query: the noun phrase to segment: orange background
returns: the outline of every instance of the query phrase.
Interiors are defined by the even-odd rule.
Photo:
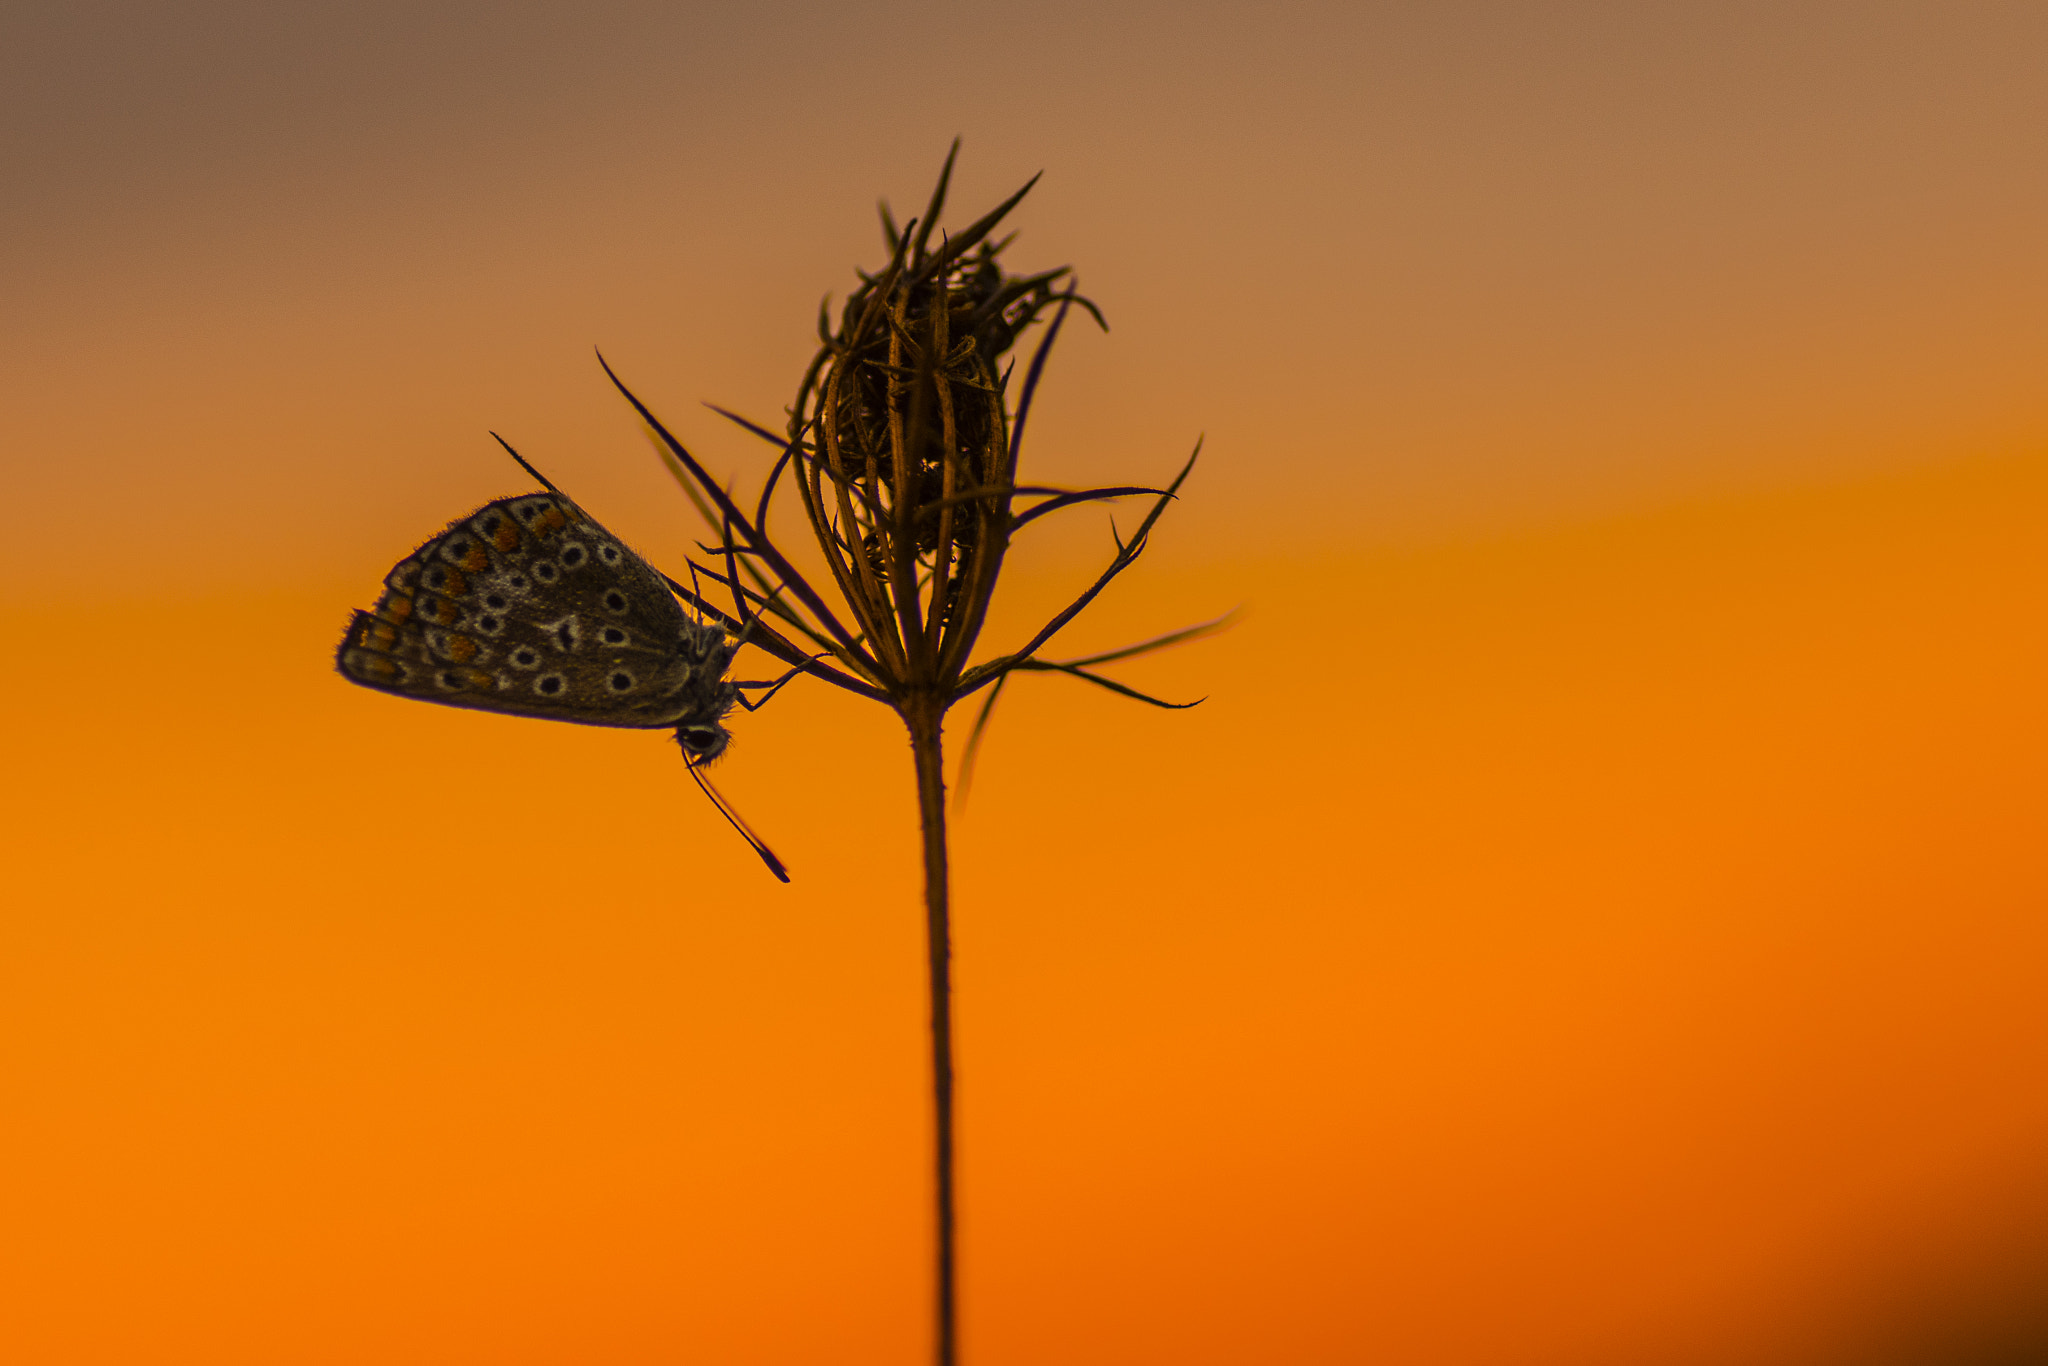
[[[2048,1178],[2048,725],[2048,110],[2038,6],[892,6],[259,6],[53,6],[0,19],[0,441],[14,513],[0,555],[6,661],[5,912],[0,917],[0,1352],[41,1363],[901,1363],[925,1354],[926,1136],[914,808],[901,730],[878,708],[801,684],[737,727],[719,782],[795,870],[778,887],[695,794],[667,740],[416,706],[349,687],[329,668],[338,628],[395,559],[458,514],[525,486],[485,433],[498,429],[639,550],[673,569],[695,528],[587,350],[594,342],[715,469],[758,480],[761,449],[695,405],[710,398],[773,422],[810,353],[816,301],[880,255],[873,196],[913,212],[951,135],[965,136],[956,224],[1046,169],[1019,218],[1018,266],[1074,262],[1116,330],[1069,334],[1026,451],[1046,482],[1161,480],[1202,432],[1209,452],[1146,559],[1059,643],[1076,654],[1246,605],[1235,631],[1118,673],[1202,707],[1169,714],[1036,676],[1006,696],[956,841],[967,1354],[973,1363],[1795,1363],[1946,1360],[2041,1281]],[[1014,560],[988,646],[1014,642],[1106,557],[1104,517],[1084,510],[1035,532]]]

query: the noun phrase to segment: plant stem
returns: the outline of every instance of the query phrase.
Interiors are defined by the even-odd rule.
[[[917,778],[924,852],[935,1140],[936,1209],[936,1366],[958,1366],[954,1178],[954,1090],[950,976],[949,894],[942,753],[943,700],[930,696],[911,699],[902,710],[910,733]]]

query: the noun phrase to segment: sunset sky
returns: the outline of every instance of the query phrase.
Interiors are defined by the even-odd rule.
[[[1051,365],[1024,456],[1038,482],[1153,483],[1206,452],[1146,558],[1050,651],[1079,655],[1242,607],[1236,628],[1116,675],[1199,708],[1167,713],[1037,675],[1006,694],[955,834],[965,1353],[969,1366],[1858,1366],[1949,1359],[2048,1264],[2048,10],[2036,4],[360,4],[22,3],[0,12],[0,434],[14,514],[0,552],[7,691],[0,955],[0,1357],[38,1363],[888,1366],[927,1359],[927,1107],[914,787],[901,728],[886,711],[813,685],[739,719],[718,781],[794,872],[777,885],[694,791],[669,739],[428,707],[351,687],[331,669],[339,630],[395,561],[458,515],[531,486],[488,435],[499,431],[622,539],[673,573],[699,527],[592,353],[595,346],[714,471],[757,488],[768,448],[699,406],[708,399],[777,426],[816,343],[816,311],[883,258],[876,198],[914,214],[956,134],[955,227],[1045,172],[1017,215],[1016,267],[1073,264],[1113,330],[1070,329]],[[1014,555],[983,653],[1016,645],[1115,550],[1098,507],[1037,523]]]

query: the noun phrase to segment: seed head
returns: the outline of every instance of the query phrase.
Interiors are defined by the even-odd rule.
[[[678,478],[719,538],[704,563],[692,562],[693,585],[671,587],[733,631],[802,672],[889,704],[904,715],[938,715],[965,696],[992,685],[969,744],[969,759],[1003,683],[1016,671],[1060,671],[1158,706],[1175,706],[1093,673],[1088,666],[1161,648],[1221,628],[1222,619],[1084,660],[1050,661],[1035,653],[1143,551],[1150,531],[1193,467],[1194,455],[1165,489],[1120,486],[1071,491],[1017,483],[1025,423],[1050,350],[1071,310],[1081,308],[1102,325],[1100,312],[1074,289],[1070,267],[1019,276],[1007,270],[995,231],[1037,179],[956,235],[936,233],[954,162],[950,153],[924,214],[899,228],[885,203],[881,217],[888,260],[847,298],[834,325],[829,304],[819,310],[819,350],[803,376],[783,435],[724,412],[782,450],[751,517],[613,375],[660,440]],[[969,665],[1014,534],[1039,516],[1078,504],[1131,495],[1154,495],[1153,506],[1096,582],[1017,651]],[[766,530],[771,499],[787,472],[833,582],[837,606],[802,575]],[[1020,383],[1013,385],[1012,349],[1021,335],[1041,320],[1047,324]],[[699,588],[706,578],[731,595],[729,617]]]

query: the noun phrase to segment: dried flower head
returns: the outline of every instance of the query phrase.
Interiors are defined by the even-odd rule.
[[[1142,553],[1150,531],[1194,466],[1194,454],[1165,489],[1121,485],[1074,491],[1016,483],[1024,430],[1047,359],[1071,308],[1102,315],[1072,288],[1069,267],[1021,276],[1007,272],[994,230],[1032,187],[1036,179],[956,236],[936,235],[954,159],[949,156],[925,215],[899,228],[884,204],[881,219],[891,259],[847,299],[834,328],[828,307],[819,311],[820,348],[799,386],[784,436],[717,410],[782,449],[751,517],[613,374],[613,378],[658,437],[675,473],[718,537],[692,571],[730,596],[730,616],[710,597],[676,584],[679,593],[794,669],[889,704],[908,720],[938,717],[960,700],[1019,671],[1061,671],[1160,706],[1172,706],[1093,673],[1090,666],[1176,644],[1219,627],[1220,620],[1085,660],[1043,661],[1036,652]],[[1016,650],[970,667],[968,659],[987,616],[1006,552],[1016,533],[1041,516],[1079,503],[1150,494],[1156,501],[1095,583]],[[836,611],[767,534],[770,502],[789,474],[842,608]],[[1021,385],[1013,387],[1010,353],[1019,335],[1051,314]]]

